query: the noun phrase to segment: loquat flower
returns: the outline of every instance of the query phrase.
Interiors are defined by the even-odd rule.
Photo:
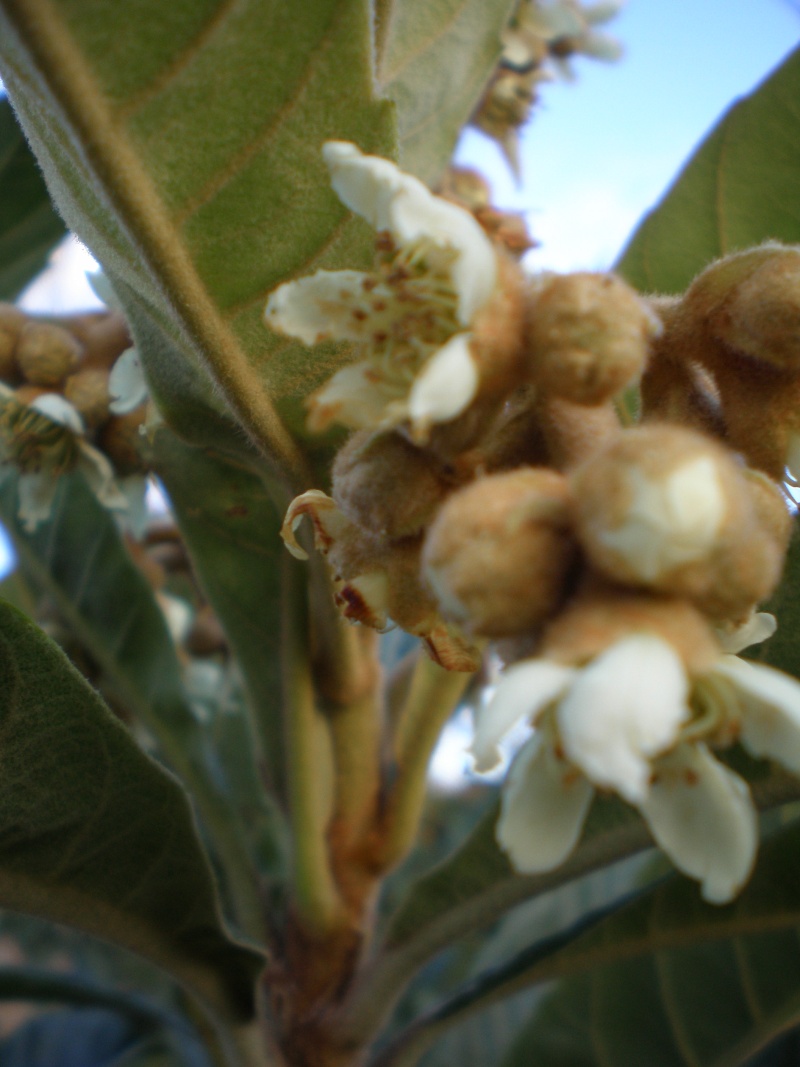
[[[503,389],[518,355],[522,314],[521,275],[512,261],[499,256],[486,234],[469,212],[431,193],[422,183],[385,159],[362,154],[354,144],[328,141],[322,150],[335,192],[346,206],[367,220],[377,232],[377,265],[372,272],[321,270],[311,276],[282,284],[270,295],[265,316],[270,328],[310,345],[333,339],[361,345],[361,359],[343,368],[309,398],[309,427],[320,432],[336,421],[356,429],[391,429],[407,423],[412,440],[423,444],[432,426],[453,420],[468,408],[481,391]]]

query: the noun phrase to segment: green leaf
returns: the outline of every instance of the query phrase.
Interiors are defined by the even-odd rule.
[[[796,196],[800,173],[800,49],[796,51],[751,94],[732,107],[697,150],[657,208],[644,218],[619,260],[616,268],[629,282],[644,292],[678,293],[684,290],[696,274],[714,259],[772,238],[790,242],[800,242],[800,207]]]
[[[252,935],[259,936],[263,923],[252,864],[241,837],[241,827],[224,792],[215,787],[203,763],[204,731],[188,702],[183,686],[179,662],[163,615],[148,584],[125,550],[112,517],[98,502],[79,473],[60,480],[50,520],[40,525],[33,535],[24,532],[17,517],[17,475],[8,470],[0,481],[0,513],[25,570],[52,596],[65,621],[102,670],[104,683],[122,706],[142,722],[158,742],[160,750],[192,794],[226,868],[233,895],[238,897],[239,920]]]
[[[450,160],[458,135],[470,116],[500,56],[501,50],[500,34],[516,4],[507,0],[377,0],[376,67],[378,85],[396,103],[401,166],[428,182],[435,183]]]
[[[15,119],[8,99],[0,96],[0,300],[13,301],[33,278],[45,267],[50,252],[66,233],[64,224],[53,208],[42,175]]]
[[[786,559],[782,580],[775,593],[764,609],[774,614],[778,621],[778,629],[771,639],[755,650],[751,650],[747,655],[800,678],[800,599],[797,594],[800,584],[800,533],[796,523]]]
[[[643,901],[636,902],[575,943],[553,963],[561,973],[576,972],[535,1010],[502,1067],[521,1067],[532,1062],[547,1067],[568,1063],[581,1067],[639,1067],[643,1063],[666,1067],[695,1063],[710,1067],[732,1067],[745,1061],[777,1035],[800,1021],[800,906],[799,826],[795,824],[764,846],[754,878],[736,903],[722,909],[703,904],[686,880],[674,878]]]
[[[596,1059],[586,1056],[585,1063],[638,1067],[642,1062],[677,1067],[687,1062],[711,1066],[739,1063],[790,1023],[800,1019],[800,943],[793,935],[800,922],[800,822],[795,822],[764,843],[753,878],[734,903],[724,907],[704,904],[694,883],[675,874],[620,907],[618,903],[585,916],[571,929],[538,942],[462,989],[398,1039],[394,1055],[379,1061],[383,1067],[405,1064],[404,1051],[423,1047],[433,1036],[485,1006],[552,979],[568,976],[555,1016],[572,1019],[574,999],[583,1002],[587,985],[577,978],[588,973],[593,1017],[585,1036]],[[563,1059],[541,1057],[535,1041],[538,1025],[532,1023],[524,1032],[504,1067],[516,1067],[524,1062],[563,1063]],[[556,1027],[558,1055],[563,1055],[563,1039]],[[661,1059],[650,1050],[662,1048]],[[519,1059],[523,1048],[530,1059]],[[543,1030],[544,1047],[550,1038]]]
[[[309,349],[271,334],[261,320],[267,293],[286,277],[324,268],[364,266],[371,258],[372,235],[365,223],[353,217],[332,193],[319,150],[331,138],[356,141],[363,149],[389,155],[393,150],[393,122],[390,102],[377,100],[373,91],[371,13],[367,0],[308,0],[301,8],[276,0],[173,0],[167,13],[161,0],[129,0],[122,33],[117,0],[5,0],[0,9],[0,62],[7,86],[64,218],[103,264],[132,312],[133,327],[160,401],[170,417],[181,407],[184,381],[202,370],[251,436],[297,474],[301,463],[272,406],[294,432],[303,432],[301,399],[347,356],[345,348]],[[144,335],[143,319],[163,336],[157,351]],[[202,413],[192,412],[193,439],[205,440]],[[219,418],[220,405],[209,401],[206,408]]]
[[[0,902],[6,907],[72,925],[143,954],[165,968],[228,1019],[245,1021],[253,1015],[253,982],[263,962],[261,956],[230,941],[222,926],[211,874],[196,833],[187,799],[175,780],[139,749],[57,647],[16,610],[0,603],[0,702],[3,724],[0,752]]]
[[[167,492],[203,588],[220,620],[243,673],[269,776],[277,792],[281,792],[283,781],[280,657],[280,558],[286,551],[279,535],[281,520],[260,479],[241,464],[186,445],[166,429],[156,433],[153,450],[155,467]]]

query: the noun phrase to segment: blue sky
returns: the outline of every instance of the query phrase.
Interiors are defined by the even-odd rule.
[[[659,199],[693,148],[736,98],[752,90],[800,41],[800,5],[787,0],[631,0],[608,28],[626,46],[625,58],[613,66],[582,58],[575,61],[576,81],[551,83],[542,88],[542,101],[523,138],[523,186],[517,189],[492,142],[470,130],[462,140],[458,159],[482,170],[492,183],[497,204],[526,211],[532,233],[544,244],[526,262],[559,270],[609,267],[640,215]]]

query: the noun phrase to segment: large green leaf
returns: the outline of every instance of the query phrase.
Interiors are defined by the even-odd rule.
[[[196,833],[187,799],[176,781],[142,752],[52,641],[13,608],[0,604],[0,714],[2,718],[0,793],[0,902],[6,907],[73,925],[136,951],[158,962],[230,1019],[245,1021],[253,1015],[253,982],[262,964],[261,956],[231,942],[222,927],[211,874]]]
[[[154,464],[166,489],[204,590],[223,624],[228,639],[245,676],[248,693],[263,750],[264,768],[276,789],[281,791],[283,778],[280,659],[280,557],[286,552],[279,535],[281,520],[260,479],[241,465],[186,445],[167,430],[159,430],[154,441]]]
[[[371,258],[372,234],[343,207],[331,191],[319,149],[327,138],[341,138],[385,155],[393,152],[392,104],[374,97],[371,13],[367,0],[308,0],[300,7],[275,0],[173,0],[166,10],[161,0],[132,0],[125,4],[123,32],[117,0],[6,0],[0,7],[0,64],[11,97],[44,170],[51,193],[67,221],[97,256],[129,305],[137,340],[146,328],[160,332],[159,366],[150,343],[141,346],[162,404],[170,414],[181,408],[183,384],[201,367],[254,438],[297,471],[298,458],[272,407],[273,400],[292,429],[302,430],[301,398],[344,358],[341,349],[309,350],[270,334],[261,320],[267,293],[285,277],[322,267],[361,266]],[[206,428],[199,408],[193,412],[192,431],[202,441]],[[207,410],[221,407],[207,392]]]
[[[469,118],[501,53],[500,33],[516,4],[507,0],[377,0],[376,71],[379,86],[397,105],[400,161],[403,167],[429,182],[437,182],[450,158],[459,132]]]
[[[553,962],[555,971],[576,973],[558,987],[534,1012],[502,1067],[522,1067],[532,1062],[548,1067],[569,1063],[581,1067],[640,1067],[644,1062],[659,1067],[682,1067],[686,1062],[711,1067],[740,1065],[779,1033],[800,1022],[800,828],[795,824],[764,847],[754,879],[735,903],[722,909],[703,904],[684,880],[672,879],[647,899],[637,902],[578,941]]]
[[[800,206],[797,195],[800,162],[800,50],[796,51],[751,94],[733,106],[701,145],[657,208],[643,220],[616,266],[626,279],[642,291],[674,293],[683,291],[697,273],[715,258],[769,239],[800,242]]]
[[[125,550],[113,519],[98,503],[80,474],[64,477],[59,485],[51,518],[31,535],[23,530],[17,517],[17,476],[8,470],[0,482],[0,513],[26,571],[53,597],[65,621],[102,670],[104,683],[122,706],[141,721],[158,742],[160,750],[190,790],[226,868],[233,894],[238,896],[239,920],[255,936],[263,929],[252,866],[241,837],[241,826],[223,789],[216,785],[204,764],[203,728],[187,700],[175,649],[152,590]]]
[[[0,96],[0,300],[14,300],[24,288],[45,266],[50,252],[66,233],[66,228],[52,207],[42,175],[14,117],[8,99]]]

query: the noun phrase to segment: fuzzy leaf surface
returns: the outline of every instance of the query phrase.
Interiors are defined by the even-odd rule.
[[[329,138],[352,140],[366,150],[389,156],[393,150],[392,105],[375,97],[371,64],[371,12],[367,0],[309,0],[299,9],[276,0],[174,0],[167,13],[159,0],[133,0],[125,6],[124,33],[116,0],[5,0],[0,7],[0,69],[61,213],[106,269],[127,306],[157,395],[168,416],[203,442],[209,414],[230,409],[260,443],[290,465],[298,459],[284,430],[303,431],[300,399],[348,355],[343,348],[309,349],[269,333],[261,320],[267,293],[285,278],[321,268],[361,267],[371,260],[372,235],[365,223],[353,217],[332,193],[319,148]],[[200,376],[226,398],[227,406],[206,387],[190,403],[181,391],[187,377]],[[156,347],[147,331],[161,335]]]
[[[262,963],[261,956],[232,942],[223,930],[210,869],[197,836],[187,798],[174,778],[143,753],[52,641],[13,608],[0,604],[0,713],[2,717],[0,796],[0,903],[5,907],[72,925],[152,958],[231,1020],[247,1020],[253,1012],[253,983]]]
[[[772,238],[793,244],[800,241],[800,205],[796,194],[800,168],[800,52],[798,48],[751,94],[732,106],[694,154],[658,206],[644,218],[618,261],[617,269],[632,285],[644,292],[678,293],[684,291],[695,275],[716,258]]]
[[[66,234],[66,227],[53,208],[43,178],[6,97],[0,97],[0,300],[13,301],[25,287],[46,265],[49,253]]]
[[[710,1067],[731,1067],[743,1063],[780,1033],[800,1022],[800,893],[800,827],[794,823],[765,844],[752,881],[733,904],[720,908],[704,904],[690,882],[676,877],[612,917],[550,961],[550,973],[571,974],[536,1009],[503,1062],[503,1067],[520,1067],[533,1061],[548,1067],[569,1063],[581,1067],[638,1067],[643,1063],[666,1067],[695,1063]]]
[[[501,53],[500,35],[515,5],[507,0],[379,0],[376,4],[376,76],[381,89],[396,103],[401,166],[428,182],[436,182],[449,162],[458,134],[471,115]]]

